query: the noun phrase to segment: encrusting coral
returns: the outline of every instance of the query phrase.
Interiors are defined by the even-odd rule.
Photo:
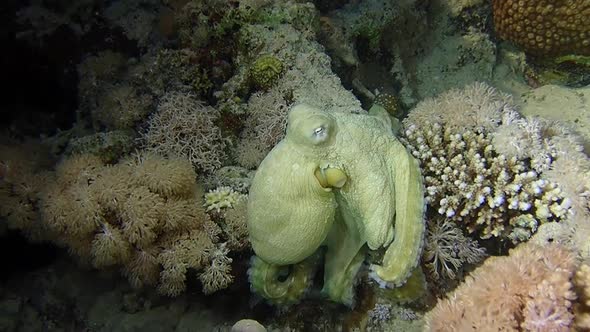
[[[586,166],[589,160],[581,151],[581,147],[575,135],[571,134],[560,124],[533,118],[522,118],[514,109],[509,98],[481,82],[468,86],[463,90],[451,90],[434,99],[422,100],[403,122],[405,127],[402,137],[414,156],[419,159],[424,175],[427,201],[433,211],[482,238],[499,237],[517,242],[527,240],[540,224],[551,221],[562,221],[587,214],[587,182],[579,181],[576,186],[570,185],[573,171],[581,179],[587,179]]]
[[[203,207],[203,194],[196,182],[196,175],[190,162],[183,158],[164,158],[148,152],[112,165],[105,165],[99,157],[91,155],[74,155],[62,161],[56,168],[55,175],[38,194],[39,198],[32,213],[40,212],[40,217],[33,219],[39,222],[32,224],[27,217],[13,222],[27,234],[33,231],[42,235],[44,240],[48,240],[66,248],[81,263],[101,269],[112,267],[120,267],[134,287],[156,286],[159,292],[173,297],[186,289],[186,273],[190,268],[198,272],[205,293],[211,293],[228,285],[232,280],[229,251],[220,240],[223,230],[207,216]]]
[[[575,269],[574,254],[555,244],[543,248],[529,242],[512,249],[509,256],[489,258],[478,268],[446,299],[440,301],[426,316],[427,331],[570,331],[573,325],[573,302],[576,298],[572,281]]]

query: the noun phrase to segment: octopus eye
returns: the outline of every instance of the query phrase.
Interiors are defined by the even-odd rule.
[[[326,128],[323,126],[321,126],[314,129],[314,133],[313,133],[315,137],[320,138],[326,135]]]

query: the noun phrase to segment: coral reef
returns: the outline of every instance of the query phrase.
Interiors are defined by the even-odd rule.
[[[423,331],[423,325],[420,314],[411,309],[402,306],[389,304],[390,303],[376,303],[374,307],[368,312],[368,316],[367,331],[382,331],[386,332],[403,331]]]
[[[229,187],[234,190],[241,193],[247,193],[251,184],[252,178],[255,172],[238,166],[225,166],[217,170],[206,179],[205,184],[206,188]]]
[[[142,79],[149,83],[147,85],[154,95],[161,97],[170,92],[181,92],[193,94],[200,97],[208,95],[213,85],[206,73],[207,69],[203,68],[198,61],[200,55],[196,51],[189,49],[161,49],[152,57],[148,56],[142,62],[147,62],[151,67],[145,68],[139,68],[138,71],[145,75]],[[154,63],[152,68],[150,62]]]
[[[123,84],[121,85],[107,86],[105,92],[99,98],[96,107],[92,109],[92,118],[95,122],[97,127],[104,126],[109,129],[125,129],[132,128],[146,117],[152,111],[153,101],[152,96],[140,92],[132,86]]]
[[[447,6],[451,13],[455,17],[460,15],[462,11],[466,10],[466,9],[481,5],[483,2],[483,0],[443,0],[442,3]]]
[[[437,305],[426,317],[428,331],[458,331],[477,330],[496,331],[500,330],[553,331],[569,331],[573,326],[572,304],[576,297],[571,279],[575,272],[574,255],[555,244],[545,247],[527,243],[519,246],[511,251],[509,256],[488,258],[484,264],[467,277],[466,281],[445,299],[440,301]]]
[[[139,47],[144,47],[152,46],[149,44],[155,40],[154,35],[157,25],[155,24],[158,19],[159,13],[161,9],[160,2],[156,0],[130,0],[132,1],[116,2],[112,3],[104,9],[103,15],[110,24],[120,28],[128,39],[136,41]]]
[[[456,285],[488,252],[495,254],[518,244],[508,257],[491,257],[428,316],[431,330],[490,329],[553,330],[590,329],[589,265],[574,270],[574,262],[590,263],[590,162],[570,129],[556,122],[518,115],[512,100],[484,84],[476,84],[421,102],[403,123],[403,131],[389,128],[420,100],[479,79],[499,82],[497,53],[513,59],[506,71],[527,72],[526,55],[513,53],[490,36],[492,8],[499,37],[514,41],[533,55],[569,52],[588,54],[587,0],[493,0],[493,6],[481,0],[324,1],[208,0],[52,1],[32,0],[17,11],[17,38],[53,47],[49,60],[75,52],[67,64],[78,63],[78,103],[69,113],[68,123],[42,138],[62,161],[56,165],[47,147],[7,140],[0,145],[0,232],[16,228],[29,240],[63,248],[98,278],[55,264],[34,274],[62,280],[61,303],[51,298],[48,283],[26,285],[25,296],[12,298],[12,286],[0,293],[0,330],[6,326],[3,317],[18,316],[18,324],[46,330],[229,330],[229,323],[244,317],[260,318],[269,330],[348,330],[411,331],[421,329],[423,311],[430,307],[435,296]],[[587,103],[580,91],[568,90],[581,105],[571,123],[582,119]],[[74,275],[79,275],[88,294],[67,285]],[[252,290],[280,308],[256,305]],[[253,251],[249,285],[244,281],[249,257]],[[310,289],[319,280],[318,266],[324,263],[321,286]],[[73,52],[62,47],[68,41],[78,42]],[[190,296],[168,299],[157,295],[177,296],[189,290]],[[26,321],[31,312],[38,316],[34,326]],[[27,134],[11,127],[7,130],[22,137]],[[368,113],[360,103],[375,103]],[[111,274],[122,272],[128,284]],[[574,57],[561,57],[565,68]],[[65,64],[58,72],[73,73]],[[51,320],[69,322],[57,327]],[[226,320],[214,328],[212,320]],[[514,85],[514,74],[504,81]],[[549,110],[560,117],[559,107]]]
[[[568,179],[555,173],[575,171],[581,178],[585,177],[583,169],[575,169],[575,163],[586,164],[588,158],[579,152],[581,148],[575,136],[571,135],[560,124],[532,118],[522,118],[513,108],[510,99],[484,84],[477,83],[460,90],[451,90],[436,98],[421,102],[404,121],[405,130],[403,138],[415,157],[419,159],[425,176],[426,198],[430,207],[440,215],[450,219],[481,238],[500,237],[520,240],[521,234],[531,234],[539,224],[549,221],[563,221],[573,216],[570,209],[581,215],[587,212],[584,188],[570,188]],[[522,214],[531,214],[535,219],[523,223]]]
[[[165,159],[151,155],[144,155],[133,161],[123,162],[111,167],[103,166],[99,159],[88,155],[72,156],[59,165],[55,182],[44,192],[41,210],[44,222],[53,241],[66,247],[80,262],[89,263],[98,268],[102,268],[115,265],[122,266],[132,285],[138,287],[159,283],[158,290],[167,295],[177,295],[185,289],[185,274],[188,268],[204,270],[211,261],[209,252],[214,250],[219,230],[201,208],[199,192],[195,190],[195,174],[189,162],[183,159]]]
[[[239,199],[230,209],[226,209],[223,218],[223,222],[219,224],[226,235],[227,247],[233,251],[244,251],[250,247],[249,234],[247,226],[247,199]]]
[[[590,28],[587,23],[590,19],[590,1],[584,0],[555,0],[549,1],[527,0],[492,0],[495,28],[500,38],[510,40],[523,49],[528,53],[541,56],[575,54],[590,55]]]
[[[328,16],[322,17],[322,33],[319,38],[328,46],[328,50],[332,56],[350,66],[358,64],[358,58],[355,51],[357,42],[363,42],[368,44],[368,49],[372,52],[377,52],[382,41],[386,35],[387,30],[400,16],[400,9],[401,5],[393,3],[372,0],[370,1],[364,1],[352,2],[343,7],[328,14]]]
[[[22,30],[17,33],[17,38],[26,40],[36,44],[51,36],[55,31],[62,27],[68,27],[76,36],[80,37],[88,32],[92,26],[92,23],[97,23],[95,17],[93,8],[94,0],[88,0],[80,1],[55,8],[48,8],[44,2],[36,0],[31,2],[30,5],[19,10],[16,14],[17,22],[22,25]]]
[[[352,93],[343,88],[338,77],[331,70],[331,60],[323,51],[323,47],[314,41],[317,12],[312,4],[293,1],[287,1],[277,5],[265,7],[255,13],[250,23],[241,25],[238,42],[238,53],[235,58],[236,71],[232,75],[214,95],[219,101],[217,108],[224,114],[235,117],[245,118],[244,126],[236,146],[235,156],[240,166],[252,169],[256,167],[270,150],[284,135],[287,111],[291,105],[307,102],[322,108],[344,111],[363,112],[358,101]],[[272,57],[282,64],[282,69],[274,71],[281,74],[276,76],[268,87],[262,88],[253,82],[251,73],[256,61]]]

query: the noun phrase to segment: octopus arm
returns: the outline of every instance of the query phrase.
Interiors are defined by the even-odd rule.
[[[421,253],[425,229],[424,215],[425,205],[424,207],[423,185],[419,167],[417,162],[399,141],[395,141],[390,151],[393,160],[394,184],[396,213],[395,218],[395,232],[394,239],[384,255],[382,265],[373,265],[372,269],[378,278],[399,287],[405,282],[418,263]]]

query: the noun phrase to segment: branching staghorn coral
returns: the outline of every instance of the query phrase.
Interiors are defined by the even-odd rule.
[[[203,207],[203,194],[196,182],[196,175],[190,162],[182,158],[166,158],[147,153],[112,165],[105,165],[98,157],[90,155],[76,155],[64,160],[56,169],[55,179],[42,191],[39,206],[45,238],[66,248],[80,262],[101,269],[109,267],[120,267],[134,287],[157,286],[158,292],[175,297],[186,289],[186,273],[190,268],[202,275],[204,291],[210,293],[226,286],[232,281],[230,259],[221,257],[228,254],[229,250],[216,250],[226,245],[219,243],[223,230],[207,216]],[[219,262],[226,263],[221,269]]]
[[[446,299],[442,300],[426,316],[427,331],[470,331],[474,330],[497,331],[570,331],[573,325],[572,305],[576,297],[571,279],[574,275],[575,265],[574,255],[561,247],[554,244],[543,248],[529,242],[512,249],[509,256],[489,258],[478,268]]]
[[[516,242],[524,240],[533,233],[538,225],[548,221],[564,221],[572,216],[572,202],[582,200],[587,205],[587,197],[582,189],[575,191],[567,189],[566,177],[552,176],[552,170],[570,172],[574,170],[570,167],[561,169],[556,168],[570,154],[587,163],[587,157],[579,155],[580,146],[572,135],[556,123],[530,118],[523,118],[512,108],[510,99],[483,83],[476,83],[461,90],[451,90],[434,99],[425,100],[417,105],[404,122],[405,128],[403,138],[414,156],[420,160],[424,176],[428,204],[435,211],[482,238],[498,237],[509,238]],[[523,219],[527,213],[533,218]]]

